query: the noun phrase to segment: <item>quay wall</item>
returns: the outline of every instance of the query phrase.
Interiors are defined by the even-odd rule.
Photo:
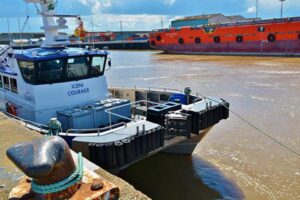
[[[7,157],[6,154],[6,150],[11,146],[17,143],[29,141],[43,137],[42,135],[37,132],[30,130],[26,128],[19,122],[15,120],[8,117],[0,112],[0,175],[0,200],[6,200],[10,191],[18,181],[19,178],[23,175]],[[84,160],[84,164],[87,168],[91,169],[102,177],[109,181],[113,183],[120,188],[121,193],[120,200],[129,200],[133,199],[142,200],[149,200],[150,198],[138,191],[132,186],[123,180],[109,173],[97,166],[93,164],[86,160]]]

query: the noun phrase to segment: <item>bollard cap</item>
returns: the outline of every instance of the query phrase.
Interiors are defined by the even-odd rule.
[[[66,142],[62,138],[58,137],[50,137],[17,144],[13,146],[7,150],[7,155],[10,160],[24,173],[29,177],[33,179],[38,183],[42,185],[55,183],[64,179],[72,174],[76,169],[76,167],[69,148]]]

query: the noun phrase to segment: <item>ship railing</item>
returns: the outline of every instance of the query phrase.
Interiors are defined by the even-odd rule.
[[[117,87],[111,86],[110,89],[130,89],[141,90],[150,91],[148,92],[153,91],[162,92],[166,92],[170,93],[175,92],[183,93],[183,91],[179,89],[170,88],[166,88],[152,87],[140,87],[134,86],[133,88],[127,87]]]
[[[112,115],[118,117],[123,118],[121,119],[129,120],[131,122],[136,122],[140,120],[138,119],[134,118],[136,117],[129,118],[125,116],[115,113],[112,111],[114,110],[128,106],[131,106],[131,109],[134,108],[142,107],[141,104],[146,106],[148,108],[149,106],[158,105],[162,105],[159,103],[147,100],[139,100],[134,102],[122,105],[111,108],[105,110],[105,112],[109,114],[109,119],[110,127],[113,127],[112,126]],[[109,128],[111,129],[113,128]]]
[[[121,122],[116,124],[115,124],[105,127],[100,128],[86,129],[68,129],[66,132],[66,136],[68,136],[68,134],[73,134],[90,133],[97,133],[97,137],[98,136],[102,135],[100,134],[106,131],[110,130],[114,128],[127,127],[127,124],[125,122]]]
[[[49,129],[47,125],[42,124],[28,120],[23,119],[17,116],[11,114],[7,112],[4,112],[6,115],[10,117],[18,120],[22,122],[23,124],[24,122],[24,126],[29,128],[32,129],[33,129],[42,133],[47,133]],[[32,126],[34,127],[31,127]]]

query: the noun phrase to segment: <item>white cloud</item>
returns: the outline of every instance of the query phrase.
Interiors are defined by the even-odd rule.
[[[107,14],[103,14],[97,13],[99,14],[85,16],[81,16],[84,22],[85,29],[88,31],[120,31],[120,21],[122,21],[122,25],[123,31],[150,31],[156,29],[161,29],[161,18],[163,18],[163,22],[164,26],[163,28],[168,28],[172,20],[183,17],[181,16],[157,15],[139,14],[141,15],[123,15]],[[42,25],[42,21],[40,17],[30,17],[29,27],[25,27],[25,32],[29,31],[30,32],[43,32],[40,28]],[[62,32],[73,33],[75,29],[78,25],[74,19],[68,19],[68,24],[69,28],[64,30],[59,30]],[[10,18],[11,32],[19,32],[18,27],[18,18]],[[8,32],[6,25],[0,27],[0,32]],[[6,19],[0,19],[0,24],[7,24]],[[27,19],[23,18],[20,18],[21,24]],[[93,25],[91,24],[93,20]]]
[[[98,13],[100,12],[101,8],[110,7],[111,7],[111,0],[79,0],[80,3],[87,6],[91,7],[92,13]]]
[[[152,15],[143,14],[137,15],[122,15],[102,14],[97,14],[93,16],[94,31],[120,31],[120,21],[122,21],[122,27],[124,31],[150,31],[154,29],[158,29],[161,28],[161,19],[163,16],[164,24],[164,28],[168,28],[171,23],[171,21],[177,18],[181,17],[182,16]],[[85,26],[88,31],[92,31],[92,16],[83,16],[83,20],[85,21]]]
[[[247,10],[247,13],[255,13],[256,11],[256,7],[255,6],[251,6],[253,7],[249,7]]]
[[[276,10],[280,9],[281,3],[279,0],[259,0],[258,2],[259,10],[267,10],[265,11],[272,10]],[[299,0],[286,0],[288,1],[284,1],[284,7],[288,9],[289,8],[300,8],[300,5]],[[255,7],[256,3],[256,0],[247,0],[247,4],[248,8]]]
[[[169,5],[173,5],[176,1],[177,0],[166,0],[165,3]]]

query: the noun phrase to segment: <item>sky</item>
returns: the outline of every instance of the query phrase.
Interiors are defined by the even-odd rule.
[[[256,0],[57,0],[57,13],[82,15],[87,31],[120,31],[120,21],[122,21],[122,29],[125,31],[146,31],[161,28],[161,19],[163,19],[163,27],[168,28],[172,20],[185,16],[189,16],[205,14],[220,13],[227,15],[239,15],[252,18],[256,16]],[[26,5],[23,0],[0,0],[0,32],[8,32],[8,23],[11,32],[19,32],[20,29],[24,32],[40,32],[41,21],[37,14],[36,8],[31,4]],[[276,18],[280,17],[280,12],[281,4],[279,0],[259,0],[258,16],[262,18]],[[283,17],[300,16],[300,0],[286,0],[284,3],[284,8]],[[74,20],[69,20],[69,33],[73,31],[76,25]],[[27,13],[30,16],[27,25],[23,26],[26,19]],[[19,28],[18,18],[21,23]]]

